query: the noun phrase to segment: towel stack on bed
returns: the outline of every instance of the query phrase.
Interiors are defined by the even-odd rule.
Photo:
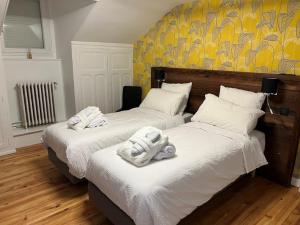
[[[107,123],[107,119],[105,118],[103,114],[99,109],[100,108],[96,107],[92,106],[93,107],[88,107],[84,109],[74,116],[69,119],[68,122],[68,127],[73,129],[76,130],[82,130],[86,128],[93,128],[102,126],[106,124]]]
[[[137,131],[132,137],[131,137],[118,149],[118,153],[122,158],[138,167],[141,167],[149,164],[152,159],[156,160],[160,160],[170,158],[175,156],[176,149],[174,145],[170,143],[167,136],[163,135],[161,130],[153,127],[145,127]]]

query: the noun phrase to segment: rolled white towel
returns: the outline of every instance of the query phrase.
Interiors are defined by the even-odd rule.
[[[68,124],[69,126],[74,125],[80,122],[81,120],[79,116],[75,116],[71,117],[68,121]]]
[[[175,146],[173,144],[169,143],[168,145],[162,148],[163,149],[159,151],[153,158],[155,160],[160,160],[172,158],[175,156],[176,150]]]
[[[136,132],[133,136],[120,147],[117,152],[122,158],[138,167],[146,166],[156,154],[164,147],[168,144],[168,136],[162,135],[162,131],[156,128],[152,127],[144,127]]]

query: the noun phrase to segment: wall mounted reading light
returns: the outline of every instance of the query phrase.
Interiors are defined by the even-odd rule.
[[[157,88],[160,88],[163,81],[164,83],[165,79],[165,71],[161,69],[157,69],[159,70],[155,70],[155,79],[157,82]]]
[[[277,95],[278,93],[278,84],[279,80],[276,78],[263,78],[262,83],[262,87],[261,91],[267,96],[267,104],[271,114],[275,114],[270,106],[269,96],[273,95]]]

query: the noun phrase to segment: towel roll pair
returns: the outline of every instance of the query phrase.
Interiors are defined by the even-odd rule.
[[[132,137],[131,137],[119,148],[117,153],[124,159],[138,167],[141,167],[149,164],[152,159],[156,160],[160,160],[170,158],[175,156],[176,149],[174,145],[170,143],[167,136],[163,135],[162,131],[156,128],[152,127],[145,127],[137,131]]]

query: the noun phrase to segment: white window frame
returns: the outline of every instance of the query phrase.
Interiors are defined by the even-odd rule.
[[[31,48],[31,52],[33,56],[33,58],[48,58],[52,59],[56,58],[55,40],[54,31],[54,27],[53,22],[50,16],[50,13],[48,5],[47,0],[40,0],[41,18],[42,22],[43,36],[44,44],[44,48],[42,49]],[[6,48],[5,45],[4,39],[3,37],[1,41],[2,49],[2,54],[4,58],[18,58],[25,59],[27,58],[28,48]]]

